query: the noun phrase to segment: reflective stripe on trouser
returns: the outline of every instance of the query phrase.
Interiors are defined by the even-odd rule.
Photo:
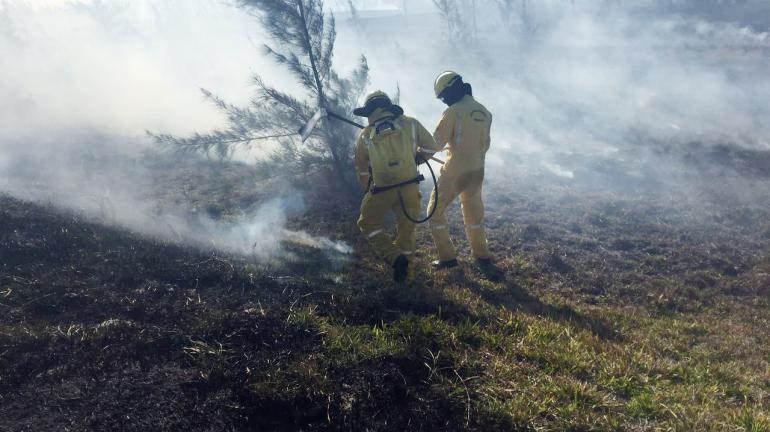
[[[398,196],[399,190],[403,198],[405,206],[411,217],[417,219],[420,215],[420,193],[418,184],[412,184],[397,189],[391,190],[374,195],[367,193],[364,197],[361,205],[360,216],[358,223],[359,228],[377,254],[388,263],[392,265],[397,257],[405,252],[413,253],[416,248],[416,237],[415,224],[408,220],[402,211]],[[397,232],[395,241],[391,241],[384,229],[385,214],[389,211],[394,211],[396,218],[396,224]]]
[[[447,207],[459,196],[461,203],[466,235],[474,258],[488,258],[490,254],[483,225],[484,209],[481,195],[483,178],[483,172],[467,174],[456,179],[444,173],[439,181],[438,191],[434,190],[432,194],[428,209],[432,208],[433,202],[437,193],[439,201],[434,215],[430,221],[431,232],[437,249],[439,260],[446,261],[457,258],[456,251],[449,234],[448,224],[445,213]]]

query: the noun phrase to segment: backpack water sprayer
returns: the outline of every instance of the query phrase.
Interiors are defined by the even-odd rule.
[[[301,136],[302,142],[305,142],[311,135],[320,120],[325,117],[336,119],[363,130],[365,126],[350,120],[345,117],[321,108],[309,120],[298,132]],[[398,190],[399,201],[403,212],[407,219],[414,223],[422,223],[426,222],[432,217],[436,210],[438,202],[438,196],[434,197],[432,208],[426,218],[422,219],[416,219],[411,217],[406,210],[402,195]],[[425,162],[431,174],[434,185],[434,190],[437,190],[437,180],[433,169],[428,160],[418,151],[415,155]],[[371,193],[379,193],[398,188],[415,182],[414,180],[408,182],[377,188]],[[431,155],[430,159],[443,165],[445,162]],[[425,178],[420,176],[417,180],[421,180]]]

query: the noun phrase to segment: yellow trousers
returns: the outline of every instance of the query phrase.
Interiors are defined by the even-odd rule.
[[[482,186],[484,174],[483,170],[457,175],[450,173],[443,173],[438,183],[438,188],[433,190],[428,208],[429,212],[438,197],[438,203],[434,214],[430,221],[431,233],[438,252],[439,260],[444,261],[456,259],[457,255],[449,233],[449,228],[445,213],[448,206],[459,196],[460,200],[467,238],[474,258],[483,259],[490,257],[485,231],[483,226],[484,206],[482,200]]]
[[[377,254],[389,264],[393,265],[397,257],[402,254],[408,257],[413,254],[416,248],[416,237],[415,224],[407,219],[401,207],[398,194],[402,196],[406,210],[412,218],[416,219],[420,217],[420,205],[421,195],[417,183],[373,195],[370,191],[365,195],[362,201],[358,223],[359,228]],[[395,241],[391,241],[390,237],[385,231],[384,221],[385,215],[389,210],[395,213],[397,231]]]

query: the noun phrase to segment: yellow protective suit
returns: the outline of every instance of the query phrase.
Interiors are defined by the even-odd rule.
[[[362,186],[367,187],[371,171],[372,181],[372,188],[389,186],[414,179],[418,176],[418,169],[415,160],[416,153],[421,147],[435,152],[437,146],[432,136],[416,119],[402,115],[394,118],[392,113],[384,109],[377,109],[369,117],[369,126],[362,130],[357,139],[355,151],[355,164]],[[402,210],[399,200],[400,193],[406,209],[412,218],[420,217],[420,197],[419,184],[410,184],[373,195],[370,189],[363,198],[358,225],[361,231],[378,255],[392,266],[399,255],[409,256],[414,253],[416,246],[415,224],[407,219]],[[384,231],[384,218],[387,211],[393,211],[396,217],[397,233],[395,241],[391,241]],[[391,123],[393,128],[388,127],[387,122]]]
[[[490,145],[491,113],[470,95],[465,95],[461,100],[446,109],[434,133],[435,142],[441,147],[447,146],[448,157],[445,164],[442,168],[438,186],[432,193],[428,209],[432,208],[434,201],[438,198],[437,208],[430,222],[431,233],[438,251],[439,261],[448,261],[456,259],[456,251],[449,234],[449,229],[445,213],[446,208],[459,196],[461,204],[466,234],[474,259],[486,259],[490,258],[483,222],[484,214],[484,206],[482,200],[482,185],[484,177],[485,155]]]

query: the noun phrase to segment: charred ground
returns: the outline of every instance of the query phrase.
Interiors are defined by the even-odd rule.
[[[291,225],[356,242],[357,258],[340,268],[318,251],[289,245],[292,261],[259,266],[245,258],[166,243],[88,221],[76,214],[3,196],[0,203],[0,430],[607,430],[768,430],[770,426],[770,256],[770,212],[765,201],[731,204],[717,187],[680,195],[622,194],[543,185],[535,179],[512,190],[490,185],[487,224],[492,247],[502,272],[491,277],[477,272],[465,258],[462,270],[434,274],[427,268],[431,247],[426,231],[421,229],[418,275],[407,288],[386,282],[388,270],[370,255],[354,229],[355,209],[316,203]],[[455,207],[450,214],[455,238],[464,252],[459,213]]]

